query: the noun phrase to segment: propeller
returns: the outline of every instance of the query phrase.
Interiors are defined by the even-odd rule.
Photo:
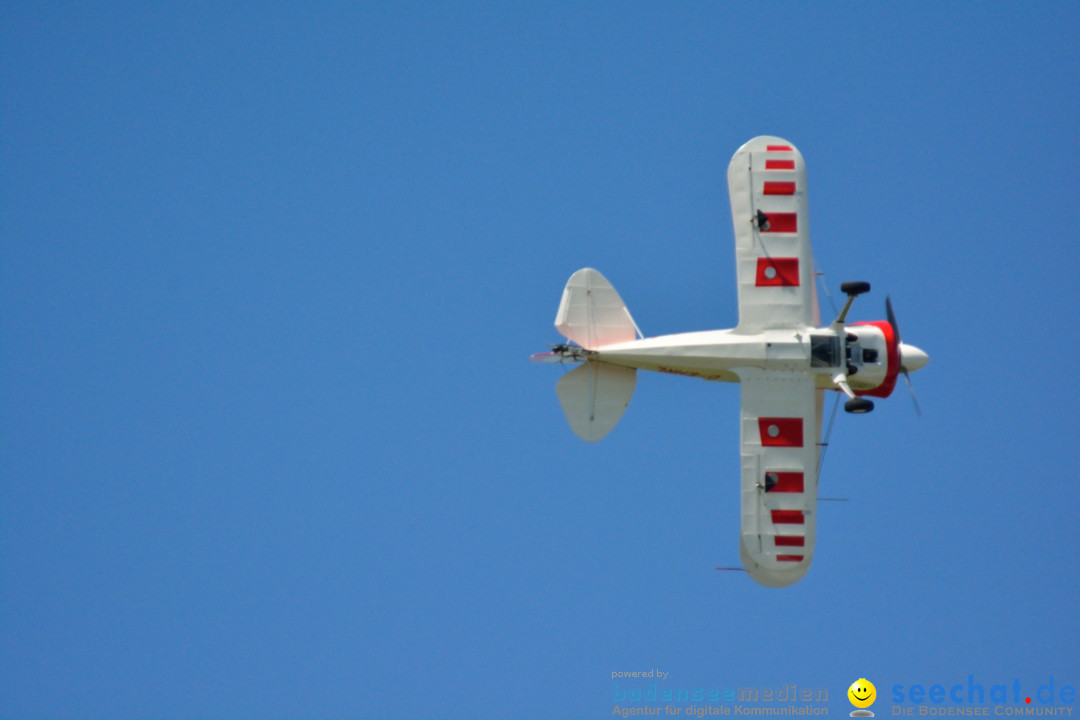
[[[895,313],[889,295],[885,300],[887,319],[893,330],[900,352],[900,370],[904,375],[914,406],[917,416],[921,417],[921,410],[916,397],[910,377],[909,369],[905,360],[905,348],[908,348],[907,360],[913,360],[916,365],[913,369],[919,369],[928,361],[928,357],[920,350],[911,346],[905,346],[902,341]]]
[[[888,321],[892,327],[898,343],[900,342],[900,334],[894,311],[891,302],[891,298],[887,295],[885,303],[886,303],[886,310]]]

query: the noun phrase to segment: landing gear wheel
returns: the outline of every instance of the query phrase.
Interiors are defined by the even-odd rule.
[[[870,291],[870,283],[862,281],[853,281],[851,282],[846,282],[841,284],[841,291],[847,295],[852,296],[856,296]]]
[[[844,408],[846,412],[857,414],[868,413],[874,409],[874,403],[866,398],[859,397],[852,399],[845,402]]]

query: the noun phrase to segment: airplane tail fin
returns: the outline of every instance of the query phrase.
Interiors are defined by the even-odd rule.
[[[636,370],[592,360],[588,360],[572,371],[562,376],[556,385],[556,393],[565,415],[572,429],[581,439],[592,442],[602,439],[613,429],[623,414],[632,396],[636,382]]]
[[[586,350],[595,350],[611,344],[631,341],[642,336],[620,296],[603,275],[591,268],[584,268],[574,273],[567,282],[554,324],[560,333]],[[628,405],[636,384],[636,370],[588,359],[582,365],[562,377],[556,387],[557,396],[571,428],[581,438],[590,442],[600,440],[613,429]]]
[[[642,335],[621,298],[607,279],[593,268],[584,268],[574,273],[567,282],[554,324],[560,333],[588,350],[615,343],[631,341]]]

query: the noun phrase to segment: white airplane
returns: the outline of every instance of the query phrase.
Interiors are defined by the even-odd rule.
[[[872,397],[889,397],[899,377],[924,367],[930,359],[923,350],[902,342],[890,301],[886,298],[887,321],[847,323],[846,318],[854,298],[870,289],[868,282],[853,282],[840,285],[848,300],[832,324],[821,325],[807,221],[806,173],[803,158],[794,145],[778,137],[760,136],[738,149],[728,167],[728,180],[735,234],[739,321],[735,329],[694,332],[645,338],[613,286],[597,271],[588,267],[575,272],[566,284],[555,321],[556,329],[571,342],[531,357],[538,362],[581,362],[557,382],[556,394],[573,431],[584,440],[597,441],[611,432],[631,399],[639,369],[741,384],[741,559],[746,572],[761,585],[782,588],[804,577],[812,561],[816,532],[817,479],[825,389],[844,392],[847,412],[864,413],[873,409]]]

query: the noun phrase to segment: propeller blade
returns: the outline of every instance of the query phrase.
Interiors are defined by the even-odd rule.
[[[901,338],[895,314],[892,306],[890,297],[886,296],[886,311],[889,324],[892,326],[898,345],[901,341]]]
[[[901,368],[906,381],[914,406],[917,416],[921,418],[921,409],[917,400],[910,377],[909,372],[905,369]]]
[[[895,314],[892,305],[890,297],[886,296],[886,312],[889,323],[892,327],[897,345],[902,348],[902,341]],[[921,410],[916,397],[910,377],[909,370],[903,363],[903,353],[901,349],[901,363],[900,370],[905,378],[915,409],[917,416],[921,418]],[[924,358],[923,362],[918,364],[915,368],[916,369],[925,363],[925,355],[916,349],[912,350],[917,354],[914,356]]]

